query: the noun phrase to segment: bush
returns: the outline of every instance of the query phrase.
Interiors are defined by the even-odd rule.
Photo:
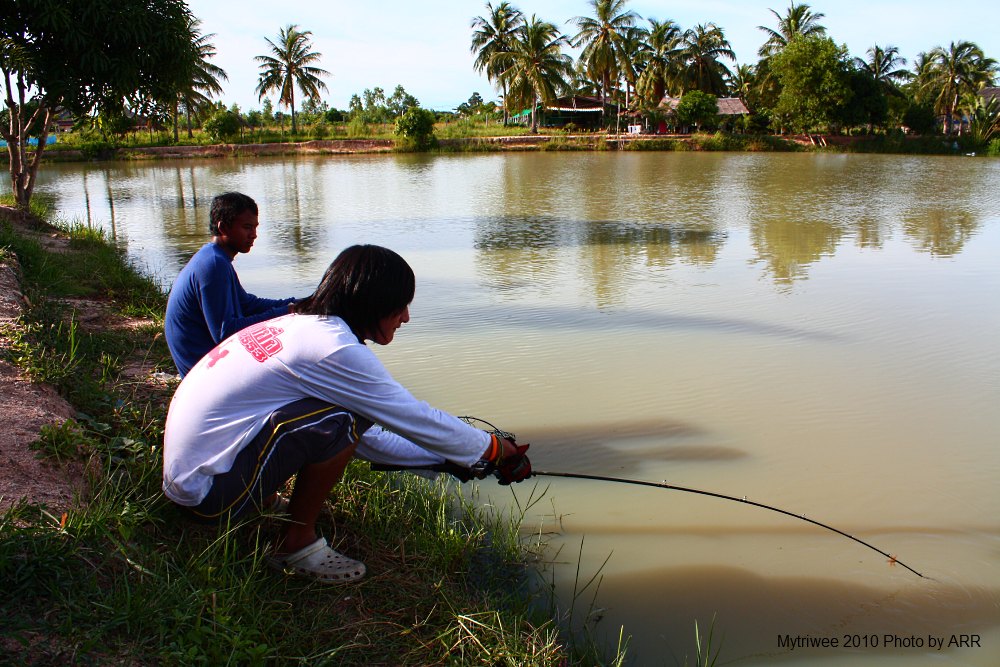
[[[911,103],[903,113],[902,122],[912,132],[919,135],[927,135],[935,133],[938,128],[936,114],[931,106],[921,104]]]
[[[397,147],[404,150],[426,150],[436,145],[436,139],[434,135],[434,127],[435,117],[434,112],[417,107],[411,107],[395,121],[395,133],[400,139],[397,143]]]
[[[994,157],[1000,157],[1000,138],[991,141],[986,150],[986,155]]]
[[[324,119],[318,122],[313,126],[312,131],[313,135],[318,139],[324,139],[329,136],[331,131],[329,125]]]
[[[220,110],[203,123],[203,129],[216,140],[221,141],[228,141],[238,136],[240,131],[241,121],[239,117],[231,111],[227,110]]]

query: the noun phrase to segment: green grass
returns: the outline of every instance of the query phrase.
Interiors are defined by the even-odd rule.
[[[620,664],[623,653],[605,660],[592,644],[573,645],[549,606],[535,604],[538,587],[530,564],[541,548],[540,536],[521,535],[521,519],[538,497],[525,482],[517,491],[525,503],[506,513],[478,503],[475,493],[463,495],[454,483],[374,471],[355,461],[333,493],[319,525],[334,546],[366,563],[369,574],[363,582],[339,588],[272,573],[263,560],[278,529],[278,517],[256,517],[224,528],[194,524],[162,495],[160,447],[170,387],[158,390],[123,374],[123,368],[139,359],[156,368],[172,368],[160,331],[164,295],[126,260],[124,253],[97,233],[77,225],[63,225],[71,240],[65,252],[51,252],[24,231],[0,222],[0,253],[20,259],[30,304],[3,355],[36,379],[51,382],[79,411],[74,420],[44,428],[34,449],[56,464],[73,458],[84,462],[88,489],[72,511],[56,516],[47,507],[22,502],[0,516],[1,639],[10,659],[28,664],[307,665],[527,665]],[[153,315],[153,325],[121,330],[85,326],[69,299],[81,295],[100,301],[116,313]]]

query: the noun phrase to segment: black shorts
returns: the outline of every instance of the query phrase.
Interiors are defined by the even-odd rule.
[[[288,480],[306,465],[327,461],[355,444],[372,423],[342,408],[316,399],[306,398],[286,405],[272,413],[261,430],[236,457],[230,470],[214,476],[209,493],[199,505],[189,508],[196,518],[208,522],[237,518],[246,512],[263,508],[265,500],[280,489]]]

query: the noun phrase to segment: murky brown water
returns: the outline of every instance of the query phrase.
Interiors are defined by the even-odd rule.
[[[601,482],[539,478],[545,497],[528,513],[527,526],[550,534],[551,576],[564,600],[571,598],[579,564],[580,587],[598,572],[601,581],[578,596],[577,622],[588,614],[593,631],[611,641],[624,624],[635,665],[693,663],[695,618],[703,634],[712,621],[721,664],[996,665],[1000,656],[1000,160],[885,156],[601,153],[438,157],[363,157],[46,167],[38,190],[68,216],[109,227],[165,285],[206,237],[210,196],[225,189],[243,189],[261,202],[261,239],[236,265],[248,289],[262,295],[306,294],[339,249],[356,241],[389,245],[408,257],[419,278],[411,321],[380,354],[399,379],[428,401],[454,412],[482,416],[530,441],[536,468],[669,482],[772,504],[832,525],[873,544],[931,578],[921,579],[864,546],[804,522],[746,505],[673,491]],[[838,640],[835,649],[788,645],[805,636]],[[482,493],[509,504],[511,492],[486,483]],[[947,646],[962,635],[979,635],[979,646]],[[523,503],[532,490],[524,483],[513,490]]]

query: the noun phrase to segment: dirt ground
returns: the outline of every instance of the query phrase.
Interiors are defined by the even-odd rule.
[[[0,463],[3,467],[3,473],[0,477],[0,513],[22,499],[47,505],[52,513],[57,515],[72,506],[75,495],[81,490],[82,464],[70,463],[60,466],[42,461],[29,446],[38,439],[41,426],[49,424],[59,424],[75,414],[73,408],[49,386],[33,383],[13,364],[0,359]],[[17,320],[25,304],[21,289],[18,266],[10,258],[0,262],[0,350],[6,351],[11,345],[11,334],[18,325]]]
[[[19,267],[13,258],[0,254],[0,467],[0,513],[24,499],[47,506],[51,514],[57,516],[76,504],[84,490],[84,464],[77,461],[64,461],[60,464],[40,459],[30,445],[38,440],[41,428],[46,425],[58,425],[75,414],[75,409],[50,386],[33,382],[15,365],[2,359],[12,347],[20,316],[26,304],[21,285]],[[132,327],[148,324],[145,320],[123,318],[108,312],[106,303],[78,299],[67,302],[82,329]],[[0,207],[0,217],[11,220],[23,233],[33,235],[48,251],[61,252],[68,243],[67,239],[53,230],[39,230],[23,226],[17,219],[16,213],[7,207]],[[144,384],[147,391],[158,392],[169,391],[168,380],[157,380],[142,360],[127,364],[125,374],[132,380]]]

